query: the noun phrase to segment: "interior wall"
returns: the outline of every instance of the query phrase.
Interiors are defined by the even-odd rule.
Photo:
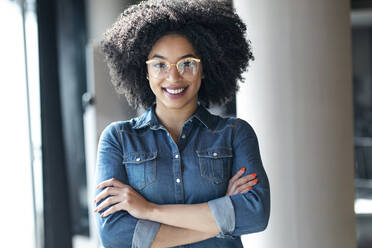
[[[87,168],[88,202],[93,202],[95,185],[94,174],[97,144],[100,135],[103,129],[111,122],[121,120],[127,120],[135,116],[137,112],[129,106],[125,98],[118,95],[115,91],[110,79],[109,73],[103,55],[100,50],[100,41],[102,40],[104,32],[111,26],[123,10],[137,1],[135,0],[111,0],[107,1],[97,0],[86,0],[87,31],[87,38],[88,42],[86,46],[87,62],[87,93],[84,97],[87,103],[85,107],[84,118],[85,147]],[[93,214],[93,206],[91,203],[89,212],[90,216],[90,240],[96,247],[100,247],[98,232]]]
[[[257,133],[263,162],[268,175],[271,187],[271,216],[267,230],[263,233],[244,236],[243,240],[246,247],[284,247],[289,248],[308,247],[347,248],[356,247],[354,204],[353,118],[352,98],[350,24],[350,1],[344,0],[294,0],[272,1],[268,0],[254,1],[234,0],[234,6],[247,25],[248,38],[252,41],[253,51],[256,59],[245,76],[246,80],[237,96],[237,115],[250,123]]]

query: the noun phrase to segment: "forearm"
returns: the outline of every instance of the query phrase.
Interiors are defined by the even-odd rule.
[[[210,234],[214,236],[220,232],[216,222],[209,207],[208,203],[203,203],[199,204],[178,204],[158,205],[154,205],[153,209],[149,214],[148,219],[152,221],[158,222],[172,226],[189,229],[201,232]]]
[[[201,232],[183,228],[172,226],[165,224],[161,224],[158,232],[150,248],[158,248],[171,247],[181,245],[189,244],[197,242],[211,238],[215,236],[214,234],[209,234]]]

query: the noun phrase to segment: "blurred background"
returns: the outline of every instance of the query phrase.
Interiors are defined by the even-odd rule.
[[[262,158],[272,189],[271,217],[267,230],[262,233],[242,236],[245,247],[345,247],[372,248],[372,0],[309,0],[255,1],[233,0],[232,4],[247,25],[247,36],[252,42],[255,59],[245,76],[245,81],[233,102],[225,106],[211,106],[211,112],[226,116],[237,116],[246,120],[252,125],[258,136]],[[117,95],[111,85],[107,67],[99,50],[99,44],[104,32],[124,9],[140,1],[130,0],[0,0],[0,106],[2,118],[0,122],[1,137],[0,141],[1,161],[0,185],[2,194],[0,211],[3,215],[1,229],[3,247],[57,248],[95,248],[100,246],[96,227],[92,217],[95,156],[98,138],[104,127],[113,121],[130,119],[144,111],[131,109],[124,98]]]

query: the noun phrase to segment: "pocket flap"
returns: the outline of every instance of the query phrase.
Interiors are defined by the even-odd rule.
[[[232,148],[226,147],[215,147],[217,148],[213,148],[202,150],[196,150],[197,153],[199,157],[214,158],[218,159],[216,158],[232,157]]]
[[[143,152],[141,153],[130,153],[124,154],[123,159],[123,164],[132,163],[137,164],[135,163],[140,163],[148,161],[153,160],[157,157],[157,152]]]

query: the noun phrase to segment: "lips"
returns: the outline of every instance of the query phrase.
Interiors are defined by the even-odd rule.
[[[188,87],[188,86],[183,87],[177,86],[166,86],[168,87],[164,87],[163,90],[164,90],[168,93],[175,95],[179,94],[185,91]]]
[[[175,97],[179,97],[185,94],[185,93],[188,88],[188,86],[183,86],[185,87],[179,86],[167,86],[162,88],[167,96],[174,98]]]

